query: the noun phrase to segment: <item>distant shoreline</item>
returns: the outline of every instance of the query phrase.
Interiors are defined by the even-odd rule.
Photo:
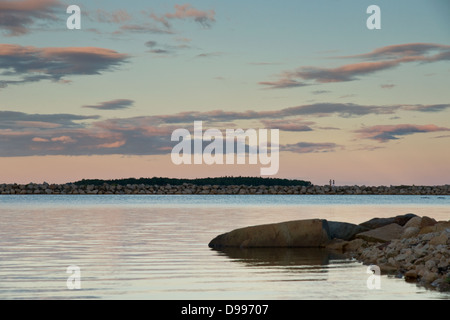
[[[273,185],[198,185],[186,183],[179,185],[163,184],[165,185],[137,184],[128,184],[124,185],[103,183],[102,185],[86,184],[82,184],[78,185],[73,183],[61,184],[37,184],[32,183],[28,184],[0,184],[0,195],[36,195],[40,194],[49,195],[121,195],[131,194],[150,195],[237,195],[350,195],[450,195],[450,185],[434,186],[333,186],[326,185],[324,186],[313,185],[305,186],[295,185],[291,186]]]

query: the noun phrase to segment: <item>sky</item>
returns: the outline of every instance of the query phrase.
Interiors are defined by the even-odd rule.
[[[223,176],[260,176],[261,164],[173,164],[170,154],[177,142],[171,141],[173,131],[182,127],[193,133],[194,121],[203,121],[203,129],[279,129],[279,170],[274,177],[307,180],[315,184],[328,184],[331,178],[339,185],[438,185],[450,183],[450,2],[446,0],[300,1],[296,0],[224,1],[215,0],[193,1],[126,1],[0,0],[0,183],[63,183],[86,179],[114,179],[134,177],[166,177],[193,178]],[[68,29],[66,21],[73,14],[65,12],[69,5],[80,6],[81,29]],[[366,23],[371,15],[366,9],[371,5],[379,5],[381,29],[369,29]]]

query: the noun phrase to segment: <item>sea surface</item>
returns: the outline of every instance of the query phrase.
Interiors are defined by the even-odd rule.
[[[320,218],[336,221],[360,223],[375,217],[386,217],[410,213],[442,220],[450,220],[450,196],[314,195],[102,195],[22,195],[1,195],[0,200],[0,299],[110,299],[197,300],[201,299],[226,300],[246,299],[255,300],[280,299],[286,300],[309,299],[450,299],[450,294],[433,291],[391,276],[381,275],[380,289],[369,289],[367,267],[358,262],[318,249],[238,249],[219,251],[208,248],[209,241],[217,235],[241,227],[301,219]],[[78,283],[81,289],[70,289]]]

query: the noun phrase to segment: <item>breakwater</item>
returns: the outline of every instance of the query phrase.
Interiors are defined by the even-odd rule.
[[[258,186],[240,185],[198,185],[192,184],[172,185],[168,184],[164,185],[131,184],[123,185],[108,184],[96,185],[91,184],[79,185],[71,183],[63,184],[53,184],[43,183],[41,184],[32,183],[28,184],[0,184],[0,194],[68,194],[175,194],[208,194],[212,195],[219,194],[309,194],[352,195],[450,195],[450,185],[434,186],[327,186],[312,185],[308,186],[266,186],[262,185]]]

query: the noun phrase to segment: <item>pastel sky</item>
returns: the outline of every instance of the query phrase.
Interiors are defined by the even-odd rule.
[[[359,0],[274,1],[198,0],[177,1],[55,0],[0,0],[0,183],[61,183],[90,178],[107,179],[162,176],[167,177],[258,176],[262,165],[174,165],[169,154],[176,143],[171,141],[171,133],[178,128],[193,130],[193,121],[203,121],[205,128],[280,129],[280,167],[277,177],[308,180],[316,184],[327,184],[331,178],[339,185],[395,185],[402,184],[433,185],[450,183],[450,2],[446,0]],[[366,26],[367,8],[374,3],[381,8],[381,30],[369,30]],[[78,5],[81,9],[81,30],[67,30],[68,5]]]

